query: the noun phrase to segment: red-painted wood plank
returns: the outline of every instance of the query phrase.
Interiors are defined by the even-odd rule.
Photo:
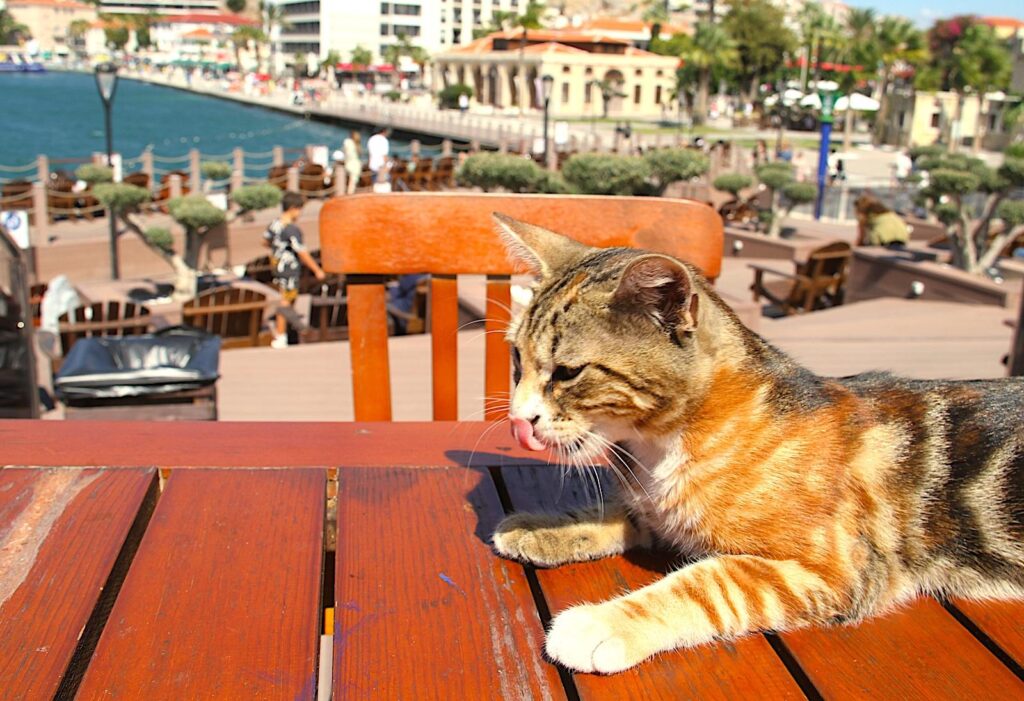
[[[749,698],[796,699],[805,696],[763,636],[755,635],[731,643],[727,642],[663,654],[622,673],[608,676],[577,674],[574,679],[581,699],[734,699]],[[536,574],[553,616],[576,603],[601,602],[656,581],[668,570],[669,558],[636,552],[626,556],[539,570]],[[596,503],[596,489],[577,474],[569,475],[562,485],[559,468],[505,467],[502,473],[513,507],[522,511],[567,511],[582,505]]]
[[[325,485],[324,470],[197,470],[172,472],[85,676],[78,699],[312,699],[315,695],[319,632]]]
[[[809,677],[826,698],[870,699],[874,701],[911,699],[969,699],[1024,698],[1024,684],[961,625],[935,599],[923,598],[894,613],[865,621],[855,626],[809,629],[783,634],[782,638]]]
[[[356,469],[339,470],[336,586],[334,699],[546,699],[565,698],[555,669],[540,659],[541,626],[522,568],[494,557],[486,540],[503,511],[487,472],[452,469]]]
[[[424,466],[492,465],[530,462],[537,456],[515,446],[506,428],[483,422],[309,422],[81,422],[0,420],[0,445],[4,446],[0,460],[7,464],[58,465],[217,467]]]
[[[954,605],[1002,649],[1020,665],[1024,668],[1024,602],[1000,601],[979,601],[957,600]]]
[[[126,470],[18,469],[0,469],[0,666],[0,697],[7,699],[52,699],[68,667],[80,636],[94,609],[149,489],[155,490],[154,470]]]

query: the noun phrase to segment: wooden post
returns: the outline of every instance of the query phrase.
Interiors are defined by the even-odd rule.
[[[294,192],[299,192],[299,171],[297,167],[293,166],[288,168],[287,173],[287,190]]]
[[[197,193],[201,191],[202,184],[201,181],[201,156],[198,149],[190,149],[189,154],[189,162],[190,188],[193,193]]]
[[[48,157],[45,155],[39,155],[37,158],[37,179],[39,182],[46,183],[49,181],[49,168]]]
[[[446,138],[442,140],[441,149],[441,153],[442,157],[450,157],[452,154],[452,143],[451,139]]]
[[[32,184],[33,231],[32,236],[36,242],[41,243],[46,242],[49,219],[47,204],[47,197],[46,192],[47,182],[41,181],[37,181]]]
[[[1020,309],[1016,325],[1013,342],[1010,353],[1009,364],[1009,374],[1012,376],[1020,376],[1024,375],[1024,293],[1022,291]]]
[[[333,177],[332,181],[334,190],[334,196],[338,196],[346,194],[347,190],[347,175],[343,163],[335,163],[333,171]]]
[[[181,176],[177,174],[171,174],[168,179],[169,189],[169,198],[181,197],[182,193],[182,185],[183,185]]]
[[[274,146],[272,149],[272,162],[274,166],[283,165],[284,161],[284,156],[283,147],[279,146]]]
[[[233,151],[233,165],[231,179],[231,189],[234,191],[243,186],[245,177],[244,150],[237,146]]]
[[[153,154],[150,149],[145,149],[140,156],[141,164],[141,171],[148,176],[151,189],[155,180]]]
[[[420,156],[421,142],[417,139],[413,139],[410,143],[410,153],[411,159],[415,161]]]

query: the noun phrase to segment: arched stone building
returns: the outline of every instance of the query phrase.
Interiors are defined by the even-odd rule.
[[[588,117],[604,115],[603,93],[607,98],[607,117],[659,117],[671,103],[678,59],[636,49],[628,41],[579,30],[528,30],[524,41],[522,29],[512,31],[495,33],[467,45],[434,56],[433,87],[435,91],[452,84],[462,83],[472,86],[476,102],[502,110],[517,110],[521,108],[540,108],[538,81],[545,74],[553,77],[550,108],[553,115],[564,117]]]

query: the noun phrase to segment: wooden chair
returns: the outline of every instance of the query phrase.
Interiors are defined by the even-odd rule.
[[[324,192],[331,186],[331,180],[323,166],[315,163],[307,163],[300,168],[299,173],[299,191],[308,198],[329,196],[330,193]]]
[[[34,327],[37,328],[41,325],[41,306],[42,300],[48,288],[48,283],[36,283],[31,285],[29,293],[29,302],[31,313],[32,322]]]
[[[393,191],[407,191],[410,189],[408,181],[410,176],[409,175],[408,163],[405,159],[396,158],[392,163],[391,169],[389,173]]]
[[[107,300],[84,305],[60,316],[58,320],[58,331],[61,341],[62,353],[66,356],[75,342],[81,338],[97,336],[110,336],[139,335],[147,332],[151,322],[150,312],[145,306],[122,300]]]
[[[157,198],[160,211],[167,212],[166,202],[171,198],[171,187],[170,183],[171,177],[177,175],[180,179],[181,186],[180,190],[182,196],[186,195],[190,193],[190,178],[188,173],[181,170],[166,173],[160,177],[160,187]]]
[[[343,279],[338,279],[322,285],[319,291],[311,295],[310,302],[309,328],[302,332],[301,338],[303,343],[345,340],[349,339],[348,320],[348,301],[345,295],[345,284]]]
[[[411,191],[423,191],[428,189],[431,181],[433,168],[433,161],[429,158],[418,158],[415,163],[415,167],[410,174],[408,182]]]
[[[20,210],[29,211],[29,224],[35,224],[35,215],[32,196],[33,184],[24,180],[8,181],[0,187],[0,211],[9,211]]]
[[[267,181],[283,191],[287,190],[288,186],[288,175],[289,165],[282,164],[280,165],[274,165],[269,168],[267,174]]]
[[[140,171],[126,175],[122,178],[122,183],[140,187],[148,191],[150,190],[151,180],[148,174]]]
[[[346,274],[355,418],[361,421],[391,420],[385,276],[429,272],[432,357],[433,416],[435,420],[457,420],[457,347],[458,305],[457,274],[487,274],[485,396],[490,399],[506,398],[510,383],[510,355],[502,333],[510,318],[512,265],[495,229],[491,214],[496,211],[563,233],[593,246],[633,246],[668,253],[692,262],[712,280],[720,273],[723,242],[722,220],[712,208],[692,201],[658,198],[442,193],[397,193],[389,194],[364,194],[329,200],[320,211],[320,232],[324,270]],[[489,408],[486,419],[497,420],[503,412]]]
[[[270,285],[272,284],[274,270],[268,254],[253,259],[246,263],[245,268],[244,277],[263,284]]]
[[[440,190],[442,187],[447,188],[455,188],[455,183],[454,179],[455,175],[454,158],[451,156],[446,156],[438,159],[433,168],[432,175],[429,185],[429,190]]]
[[[262,330],[264,312],[270,303],[266,295],[256,290],[247,288],[224,286],[205,291],[182,306],[182,323],[221,336],[223,349],[264,346],[271,342],[271,332]]]
[[[756,272],[751,288],[755,303],[763,296],[781,307],[785,314],[789,315],[842,304],[845,280],[852,255],[851,246],[845,242],[835,242],[817,249],[810,254],[806,262],[795,264],[795,272],[789,273],[758,265],[749,265]],[[765,282],[764,275],[780,276],[782,280]]]

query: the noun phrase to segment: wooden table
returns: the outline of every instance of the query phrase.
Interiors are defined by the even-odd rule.
[[[548,663],[541,654],[543,629],[551,614],[577,602],[601,600],[657,579],[667,560],[641,555],[539,571],[498,559],[487,543],[496,522],[508,511],[540,507],[565,508],[586,498],[580,482],[570,480],[560,491],[557,471],[514,447],[504,431],[482,424],[253,424],[0,421],[0,561],[0,698],[22,699],[315,699],[324,668],[337,699],[463,699],[1024,698],[1024,604],[918,601],[898,612],[857,626],[752,637],[664,655],[617,676],[572,675]],[[331,665],[320,659],[320,638],[333,607]],[[336,553],[326,547],[337,536]]]

